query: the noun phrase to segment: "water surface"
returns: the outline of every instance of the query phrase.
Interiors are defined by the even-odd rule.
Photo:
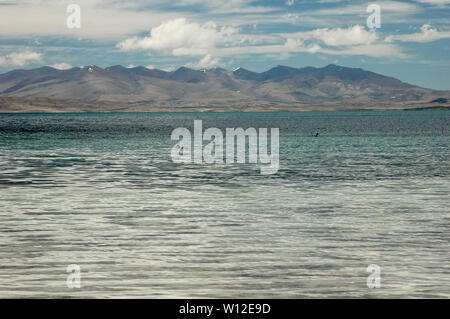
[[[175,297],[292,298],[315,297],[450,297],[449,129],[450,117],[448,111],[398,112],[219,113],[175,113],[45,114],[0,115],[0,297],[143,297],[158,298]],[[203,120],[203,127],[280,128],[280,168],[277,174],[263,176],[255,164],[201,165],[172,163],[169,152],[175,143],[169,139],[175,127],[193,128],[193,120]],[[81,289],[68,289],[66,268],[70,263],[81,266],[82,284]],[[366,268],[370,263],[381,266],[381,289],[368,289]],[[309,138],[319,129],[319,138]]]

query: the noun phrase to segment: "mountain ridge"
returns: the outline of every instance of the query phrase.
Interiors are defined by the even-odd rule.
[[[197,70],[186,67],[181,67],[173,71],[146,68],[141,66],[129,68],[118,65],[103,68],[93,65],[60,70],[47,66],[29,70],[13,70],[0,75],[0,93],[5,105],[7,98],[25,98],[48,98],[60,101],[69,100],[78,100],[88,102],[116,103],[122,105],[145,106],[149,108],[181,108],[185,107],[234,108],[244,109],[258,107],[264,109],[284,108],[303,110],[309,106],[344,105],[389,105],[393,107],[409,104],[423,104],[434,100],[449,101],[450,91],[441,91],[423,88],[403,82],[395,78],[360,69],[331,64],[321,68],[311,67],[297,68],[279,65],[260,73],[251,71],[241,67],[231,71],[221,68],[214,68]]]

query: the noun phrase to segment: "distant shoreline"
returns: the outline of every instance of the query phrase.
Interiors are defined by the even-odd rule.
[[[347,102],[316,104],[294,104],[290,105],[282,104],[252,105],[226,106],[164,106],[125,104],[107,101],[89,101],[70,99],[65,100],[48,98],[27,98],[0,96],[0,113],[8,114],[19,113],[110,113],[131,112],[136,113],[149,112],[214,112],[218,113],[229,112],[283,112],[340,111],[382,111],[395,110],[408,111],[431,110],[450,110],[450,105],[447,103],[441,103],[434,105],[429,102],[401,103],[368,103],[364,105]]]
[[[328,108],[314,109],[261,109],[257,108],[253,109],[223,109],[201,108],[167,108],[143,110],[136,111],[120,110],[111,111],[107,110],[99,110],[85,111],[69,110],[65,111],[61,110],[17,110],[9,111],[0,109],[0,114],[75,114],[114,113],[268,113],[287,112],[296,113],[305,112],[303,113],[312,112],[345,112],[368,111],[372,112],[391,111],[450,111],[450,106],[438,106],[434,107],[406,108],[374,108],[366,109],[362,108],[332,109]]]

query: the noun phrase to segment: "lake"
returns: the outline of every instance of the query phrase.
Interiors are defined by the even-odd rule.
[[[175,298],[307,298],[365,297],[369,298],[450,297],[450,213],[449,209],[450,169],[450,113],[446,111],[356,111],[348,112],[200,113],[0,114],[0,297]],[[176,127],[193,128],[194,120],[202,120],[203,128],[279,128],[279,169],[275,174],[263,175],[256,164],[216,164],[174,163],[169,155],[176,142],[169,138]],[[68,288],[66,281],[69,264],[80,265],[81,288]],[[380,268],[380,288],[370,289],[367,284],[368,266],[374,264]],[[319,132],[318,138],[309,137]]]

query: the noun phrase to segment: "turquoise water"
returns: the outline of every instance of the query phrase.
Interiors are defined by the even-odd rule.
[[[254,298],[353,297],[450,297],[449,136],[450,113],[446,111],[397,112],[220,113],[179,113],[51,114],[0,115],[0,297],[239,297]],[[262,175],[255,164],[174,164],[169,153],[176,142],[170,140],[171,131],[178,126],[192,129],[194,120],[203,120],[203,128],[280,128],[280,168],[276,175]],[[70,263],[81,266],[81,288],[68,289],[66,268]],[[370,263],[381,266],[381,288],[368,289],[366,268]],[[319,138],[309,138],[319,129]]]

